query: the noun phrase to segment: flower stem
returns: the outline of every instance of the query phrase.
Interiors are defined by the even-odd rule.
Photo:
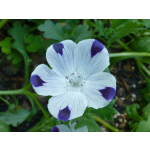
[[[97,122],[101,124],[112,131],[116,132],[120,132],[122,131],[118,129],[106,122],[97,116],[93,116],[93,117],[95,120]]]
[[[32,92],[31,94],[28,90],[26,93],[32,98],[41,110],[45,116],[49,121],[50,122],[51,121],[49,117],[46,112],[38,101],[32,94]]]
[[[25,92],[25,90],[24,89],[20,89],[18,90],[12,90],[0,91],[0,95],[18,95],[26,93]]]
[[[123,52],[121,53],[112,53],[108,55],[111,57],[124,57],[128,56],[135,57],[143,57],[141,56],[146,57],[150,57],[150,53],[142,52]]]
[[[90,20],[91,19],[84,19],[83,21],[83,25],[87,25]]]
[[[3,19],[0,23],[0,29],[6,24],[9,19]]]
[[[29,82],[29,65],[32,60],[29,58],[27,54],[25,54],[24,56],[23,54],[25,65],[25,83],[24,87],[26,88]]]
[[[144,63],[140,63],[140,67],[150,76],[150,71],[145,67],[146,66],[142,64]]]
[[[10,103],[2,97],[0,95],[0,99],[7,104],[10,105]]]
[[[142,70],[143,65],[145,67],[142,63],[140,63],[139,59],[135,58],[137,59],[135,59],[138,67],[141,73],[148,83],[149,81],[149,79],[148,78],[143,71],[145,69]],[[146,71],[147,73],[147,69],[146,67]],[[150,72],[149,73],[150,75]]]
[[[128,46],[124,44],[121,40],[117,40],[117,41],[125,50],[130,51],[131,51]]]
[[[131,51],[130,48],[121,41],[119,40],[116,41],[126,50],[129,51],[128,54],[122,53],[117,53],[119,54],[123,54],[127,56],[131,55],[132,57],[132,55],[135,56],[139,56],[140,57],[141,56],[150,57],[150,53],[140,52],[129,52]],[[150,71],[144,66],[146,65],[142,65],[144,64],[135,58],[136,61],[143,70],[150,76]],[[111,53],[110,55],[112,55]],[[117,57],[116,55],[115,57]]]

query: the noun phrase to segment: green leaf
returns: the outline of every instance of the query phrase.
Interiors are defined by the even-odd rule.
[[[147,113],[149,113],[150,115],[150,102],[147,106],[142,109],[142,112]]]
[[[8,33],[15,39],[15,41],[12,45],[13,48],[17,50],[23,55],[27,55],[25,46],[24,41],[24,37],[28,34],[30,30],[29,26],[26,25],[22,27],[20,22],[14,22],[13,25],[14,27],[10,29],[9,29]]]
[[[66,29],[71,30],[77,26],[79,22],[79,19],[68,19],[65,21],[66,25]]]
[[[95,109],[93,112],[96,114],[103,120],[107,119],[107,120],[112,122],[113,121],[114,121],[113,117],[111,116],[117,114],[118,113],[115,108],[112,107],[114,104],[116,100],[114,99],[109,103],[110,104],[105,107],[99,109]]]
[[[137,127],[138,124],[139,123],[133,120],[130,120],[128,123],[130,128],[132,128],[132,129]]]
[[[143,95],[145,100],[149,101],[150,103],[150,93],[145,94]]]
[[[141,19],[144,24],[146,27],[146,28],[150,29],[150,20],[146,19]]]
[[[97,25],[96,29],[93,31],[97,32],[101,32],[99,34],[99,36],[104,36],[105,38],[106,35],[103,23],[99,20],[96,19],[94,20],[96,25]]]
[[[139,110],[139,105],[135,103],[136,104],[131,105],[133,106],[126,105],[126,112],[128,116],[132,119],[136,121],[139,121],[143,119],[141,116],[140,117],[137,111],[138,108]]]
[[[25,63],[25,70],[26,68],[25,75],[26,80],[25,84],[27,84],[29,79],[29,77],[27,76],[29,76],[28,72],[29,64],[31,61],[31,60],[28,55],[26,49],[24,41],[24,37],[30,32],[30,30],[29,26],[24,25],[23,27],[22,27],[20,22],[14,22],[13,25],[14,27],[9,30],[8,32],[14,39],[15,40],[13,44],[12,43],[12,48],[16,49],[17,51],[21,53],[24,59]],[[15,64],[16,64],[21,61],[21,56],[20,58],[15,56],[12,62]]]
[[[110,69],[108,67],[103,71],[106,72],[110,73]]]
[[[113,42],[114,42],[122,37],[127,35],[132,32],[133,32],[136,27],[140,25],[139,24],[136,20],[130,20],[120,26],[119,27],[117,30],[118,31],[115,31],[111,38],[109,40],[109,44]]]
[[[67,38],[63,35],[65,35],[61,24],[59,23],[58,23],[55,25],[52,21],[48,20],[46,20],[44,24],[40,25],[38,28],[39,30],[45,32],[44,35],[45,38],[48,38],[57,40],[61,41],[66,39]]]
[[[13,112],[5,111],[7,112],[1,112],[0,115],[0,120],[4,122],[8,125],[13,125],[15,127],[19,124],[23,122],[28,116],[30,113],[30,112],[22,108],[19,108]]]
[[[33,34],[30,34],[24,38],[24,42],[27,44],[30,44],[33,40],[33,36],[34,38]]]
[[[26,44],[28,44],[26,48],[28,52],[35,52],[39,50],[42,46],[42,44],[41,37],[37,35],[33,36],[32,34],[29,34],[24,40]]]
[[[15,50],[13,51],[9,54],[8,54],[7,58],[8,60],[12,60],[12,62],[15,66],[16,65],[23,61],[22,56],[18,51]]]
[[[114,33],[114,29],[110,28],[104,28],[104,27],[103,23],[99,20],[99,21],[96,19],[94,20],[96,25],[97,25],[96,29],[93,31],[97,32],[101,32],[97,35],[99,36],[103,36],[107,39],[110,39],[111,38],[113,33]]]
[[[150,103],[148,103],[147,106],[146,106],[142,109],[142,113],[143,112],[141,116],[146,120],[147,120],[148,116],[150,113]]]
[[[81,117],[77,118],[71,121],[73,122],[70,123],[73,123],[77,121],[77,124],[75,126],[75,130],[79,128],[81,128],[85,126],[86,125],[88,129],[88,132],[101,132],[101,128],[99,126],[95,121],[92,116],[94,114],[86,114]]]
[[[10,111],[8,112],[13,112],[15,109],[15,104],[10,104],[8,110]]]
[[[132,50],[134,51],[141,52],[150,52],[150,38],[148,37],[138,37],[140,38],[135,38],[134,43],[133,41],[131,45],[130,45]]]
[[[148,83],[147,82],[147,87],[143,89],[140,90],[140,93],[142,93],[145,100],[149,101],[150,103],[150,84]],[[150,82],[150,80],[147,81]]]
[[[112,19],[112,23],[111,27],[112,29],[116,29],[121,25],[122,25],[128,21],[130,19]]]
[[[136,132],[150,132],[150,115],[149,113],[148,118],[145,122],[145,120],[141,120],[138,125],[136,129]]]
[[[8,125],[2,121],[0,119],[0,132],[9,132],[10,129]]]
[[[86,30],[88,30],[88,25],[78,25],[74,32],[75,42],[78,43],[80,41],[90,37],[91,36],[91,32]]]
[[[30,132],[50,132],[50,128],[52,127],[50,127],[52,122],[48,122],[50,121],[48,120],[47,119],[44,115],[43,118],[37,123],[36,124],[36,125],[32,127],[32,128],[27,131]],[[53,117],[50,117],[50,120],[55,122],[55,120],[53,120]],[[55,123],[54,127],[56,125]]]
[[[13,38],[7,37],[2,41],[0,41],[0,45],[2,48],[1,47],[2,52],[7,54],[11,53],[11,39]]]

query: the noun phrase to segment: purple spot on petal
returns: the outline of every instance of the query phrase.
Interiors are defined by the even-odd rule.
[[[63,50],[64,46],[62,43],[58,43],[60,44],[53,44],[53,49],[54,47],[55,51],[61,55],[63,54],[62,48]]]
[[[98,91],[101,92],[102,96],[107,100],[111,100],[115,95],[116,94],[116,90],[114,88],[110,87],[104,87],[106,88]]]
[[[31,76],[30,81],[31,84],[36,87],[41,86],[43,86],[43,83],[47,83],[43,81],[40,77],[41,76],[36,75],[32,75],[34,76]]]
[[[104,46],[103,44],[96,40],[95,40],[92,45],[91,50],[91,57],[94,57],[95,55],[103,50]]]
[[[54,126],[51,130],[51,132],[59,132],[59,130],[57,126]]]
[[[67,107],[61,110],[59,110],[58,117],[58,119],[66,121],[69,119],[70,115],[70,110],[68,106]]]

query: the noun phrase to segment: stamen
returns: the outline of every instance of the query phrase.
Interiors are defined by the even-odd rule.
[[[74,72],[72,73],[64,78],[66,78],[66,86],[67,90],[72,91],[81,92],[82,88],[85,84],[85,80],[82,76],[81,74]]]

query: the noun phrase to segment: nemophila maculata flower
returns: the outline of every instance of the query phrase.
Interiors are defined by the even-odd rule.
[[[114,76],[109,73],[103,72],[109,65],[109,55],[107,50],[103,44],[98,41],[94,39],[89,39],[81,41],[77,44],[70,40],[63,41],[58,44],[54,44],[50,46],[47,50],[46,54],[46,58],[49,64],[53,69],[50,69],[47,65],[43,64],[37,66],[35,70],[32,72],[31,76],[30,81],[35,91],[40,95],[47,96],[52,95],[50,96],[54,96],[49,99],[48,105],[48,109],[52,115],[60,120],[67,121],[82,116],[87,106],[88,107],[92,107],[95,109],[101,108],[107,106],[113,98],[116,92],[116,80]]]
[[[51,132],[88,132],[88,130],[87,126],[85,126],[81,128],[75,130],[75,128],[74,128],[76,124],[76,122],[75,122],[71,124],[71,120],[69,123],[69,127],[67,127],[67,126],[63,124],[54,126],[51,130]]]

